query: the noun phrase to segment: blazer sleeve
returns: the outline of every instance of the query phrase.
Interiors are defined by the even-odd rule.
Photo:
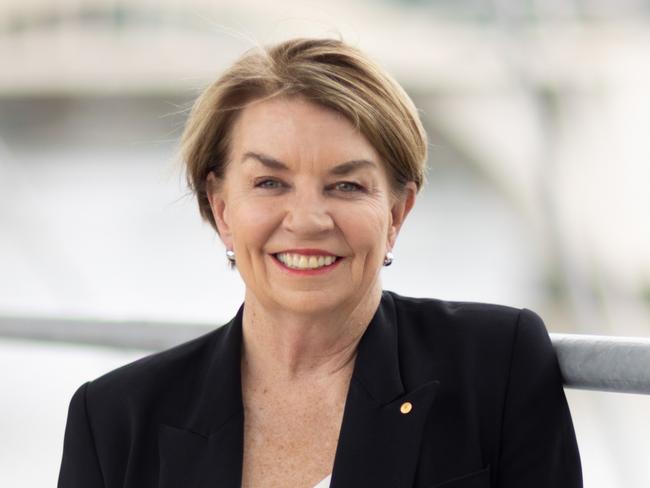
[[[581,465],[573,424],[563,388],[561,373],[550,338],[541,318],[530,310],[521,309],[514,336],[508,384],[503,415],[501,443],[496,485],[500,488],[577,488],[583,487]]]
[[[69,407],[64,439],[63,454],[58,483],[58,488],[104,488],[104,484],[94,440],[88,415],[86,398],[88,383],[84,383],[74,394]]]

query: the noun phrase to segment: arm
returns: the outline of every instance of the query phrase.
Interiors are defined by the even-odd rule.
[[[104,488],[104,484],[87,411],[86,396],[87,382],[75,392],[70,403],[64,441],[63,454],[58,483],[58,488]]]
[[[541,318],[531,311],[524,309],[520,312],[515,332],[507,391],[505,401],[497,484],[498,488],[582,488],[581,464],[571,416],[563,389],[561,375],[553,347]]]

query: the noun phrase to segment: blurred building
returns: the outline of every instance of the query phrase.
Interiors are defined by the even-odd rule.
[[[17,317],[25,324],[25,337],[44,337],[49,319],[134,320],[221,324],[234,313],[244,291],[238,276],[228,270],[218,238],[201,222],[178,165],[177,142],[193,97],[246,49],[298,35],[341,37],[372,55],[403,84],[420,109],[431,140],[429,182],[398,242],[395,265],[384,271],[385,286],[405,294],[503,303],[533,308],[545,318],[550,331],[648,336],[650,320],[650,141],[646,135],[650,122],[650,5],[639,0],[512,1],[395,0],[348,2],[285,1],[280,4],[253,0],[234,2],[195,0],[122,1],[94,0],[4,0],[0,5],[0,328]],[[571,397],[585,463],[587,486],[643,486],[650,482],[640,462],[650,451],[637,414],[649,405],[645,398],[575,393]],[[6,366],[2,383],[26,387],[39,379],[19,376],[14,362],[41,357],[68,365],[48,379],[61,390],[61,402],[48,415],[50,453],[57,453],[71,386],[124,362],[130,353],[0,340]],[[18,473],[26,452],[5,446],[0,448],[0,485],[12,486],[26,475],[36,486],[51,478],[59,459],[48,459],[46,473]],[[12,421],[0,426],[10,440],[26,417],[43,414],[34,396],[27,408],[16,394],[2,403]]]

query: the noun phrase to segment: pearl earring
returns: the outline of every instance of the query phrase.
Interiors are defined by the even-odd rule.
[[[392,263],[394,259],[394,256],[392,252],[388,251],[385,256],[383,263],[384,266],[390,266]]]
[[[236,261],[235,258],[235,254],[233,250],[227,249],[226,252],[226,256],[229,263],[231,267],[234,267]]]

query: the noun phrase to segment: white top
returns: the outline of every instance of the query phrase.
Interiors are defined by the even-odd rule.
[[[318,484],[313,487],[316,488],[329,488],[332,474],[329,475],[318,483]]]

